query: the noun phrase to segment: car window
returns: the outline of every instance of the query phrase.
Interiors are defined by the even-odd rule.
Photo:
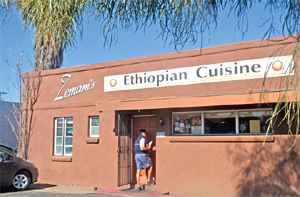
[[[0,144],[0,149],[5,151],[15,156],[17,156],[17,151],[14,150],[14,149],[1,145]]]
[[[0,162],[2,162],[6,160],[8,155],[1,151],[0,152]]]

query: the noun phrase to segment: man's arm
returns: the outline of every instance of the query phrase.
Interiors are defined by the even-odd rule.
[[[146,142],[145,144],[145,140],[143,137],[140,142],[140,147],[141,151],[146,151],[151,150],[151,146],[147,146]],[[146,147],[144,146],[146,143]]]
[[[139,148],[143,151],[151,150],[151,146],[147,146],[147,147],[142,146]]]

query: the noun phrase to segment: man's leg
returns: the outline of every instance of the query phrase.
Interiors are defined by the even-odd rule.
[[[147,181],[149,182],[151,178],[152,173],[152,169],[153,165],[152,165],[149,167]]]
[[[136,177],[137,183],[137,187],[140,187],[140,169],[137,169]]]
[[[148,186],[152,184],[154,184],[157,182],[155,180],[151,180],[152,175],[153,165],[151,160],[148,156],[146,159],[147,163],[147,167],[149,168],[148,172],[147,183]]]

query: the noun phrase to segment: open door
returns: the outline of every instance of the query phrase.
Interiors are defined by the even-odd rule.
[[[118,155],[118,186],[126,185],[131,183],[131,157],[132,159],[131,152],[132,154],[131,147],[132,142],[131,137],[131,117],[122,114],[118,114],[118,151],[117,149]]]
[[[139,137],[141,128],[146,130],[148,134],[146,137],[146,143],[148,143],[153,140],[153,145],[156,146],[156,117],[134,117],[133,120],[133,134],[132,143],[135,143],[136,139]],[[152,151],[149,151],[148,154],[152,161],[153,165],[152,178],[155,179],[156,175],[156,153]],[[137,172],[135,160],[135,154],[133,149],[132,154],[133,152],[132,157],[133,164],[132,162],[133,170],[132,176],[133,178],[133,183],[136,183],[136,172]],[[141,175],[140,179],[142,185],[147,183],[146,175],[147,171],[143,170],[141,170]]]

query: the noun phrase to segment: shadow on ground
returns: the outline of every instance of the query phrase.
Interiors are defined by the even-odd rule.
[[[25,190],[40,190],[53,187],[58,186],[56,185],[48,184],[40,183],[36,183],[31,185]],[[16,190],[11,187],[1,187],[0,189],[0,193],[16,192],[21,192],[17,190]]]

